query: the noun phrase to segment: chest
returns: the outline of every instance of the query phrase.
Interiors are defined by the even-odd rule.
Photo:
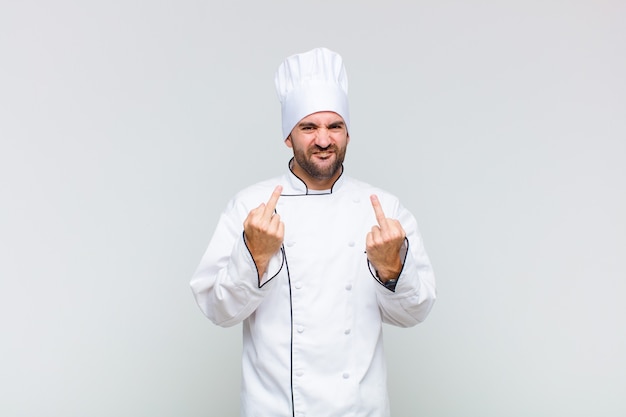
[[[358,250],[365,251],[365,239],[367,234],[376,221],[372,208],[368,206],[369,200],[356,193],[349,193],[344,195],[320,195],[283,197],[276,208],[285,226],[285,237],[284,241],[286,250],[299,252],[304,251],[317,254],[333,254],[337,256],[345,251]]]

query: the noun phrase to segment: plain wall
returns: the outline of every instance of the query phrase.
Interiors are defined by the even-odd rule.
[[[428,320],[412,329],[384,328],[394,417],[492,417],[617,416],[626,414],[626,302],[626,53],[626,3],[618,1],[393,1],[374,6],[368,2],[234,1],[3,1],[0,7],[0,415],[8,417],[238,416],[241,327],[222,329],[211,324],[195,305],[188,284],[228,199],[243,186],[284,172],[290,153],[280,139],[280,110],[273,83],[275,69],[285,57],[322,45],[343,54],[350,82],[352,130],[345,168],[350,175],[394,192],[417,218],[436,273],[439,298]]]

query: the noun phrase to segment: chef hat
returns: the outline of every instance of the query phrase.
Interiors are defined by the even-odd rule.
[[[281,102],[283,138],[287,138],[296,124],[303,118],[313,113],[321,111],[332,111],[342,116],[346,124],[346,128],[349,128],[349,116],[347,92],[348,84],[346,72],[340,55],[325,48],[317,48],[310,51],[288,57],[279,67],[275,76],[275,82],[277,93]]]

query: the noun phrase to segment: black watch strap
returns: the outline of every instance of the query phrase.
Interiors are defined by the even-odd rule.
[[[384,286],[388,289],[394,291],[397,284],[398,279],[390,279],[383,283]]]

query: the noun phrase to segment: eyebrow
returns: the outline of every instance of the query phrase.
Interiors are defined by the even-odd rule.
[[[298,124],[298,127],[315,127],[315,128],[319,127],[319,125],[313,122],[303,122]],[[339,120],[332,122],[327,125],[329,127],[341,127],[346,126],[344,122],[340,120]]]

